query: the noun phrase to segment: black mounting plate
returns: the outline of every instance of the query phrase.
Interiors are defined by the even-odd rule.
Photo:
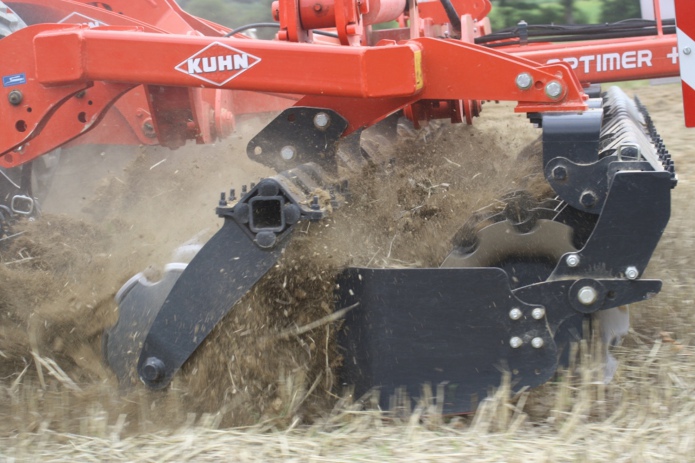
[[[486,397],[489,389],[499,385],[505,371],[510,372],[514,389],[537,386],[548,380],[557,369],[557,349],[545,319],[535,320],[530,313],[538,306],[522,302],[511,293],[506,272],[496,268],[382,269],[348,268],[338,278],[338,308],[360,303],[347,315],[338,340],[345,356],[342,371],[342,382],[346,385],[354,385],[356,397],[375,387],[381,388],[381,406],[388,410],[390,397],[398,388],[404,388],[412,399],[421,395],[423,385],[429,383],[434,388],[444,384],[444,414],[473,412],[479,401]],[[514,321],[508,314],[514,308],[520,309],[522,316]],[[514,336],[524,343],[515,349],[509,343]],[[535,338],[542,339],[542,347],[534,348],[530,342]]]

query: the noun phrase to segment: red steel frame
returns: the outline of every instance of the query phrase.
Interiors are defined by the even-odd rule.
[[[18,0],[5,2],[32,23],[57,22],[73,13],[72,20],[90,17],[89,25],[39,24],[25,28],[0,41],[2,76],[25,75],[26,83],[3,89],[8,97],[11,91],[21,91],[23,99],[17,106],[6,104],[1,114],[0,167],[15,167],[72,140],[91,141],[82,134],[92,132],[92,140],[107,142],[120,135],[93,128],[117,123],[131,128],[131,143],[158,143],[172,147],[182,146],[188,138],[205,144],[230,133],[239,114],[283,109],[293,104],[334,109],[349,121],[347,133],[372,124],[402,108],[416,121],[434,117],[450,117],[454,122],[470,121],[479,110],[481,100],[517,101],[519,112],[580,111],[586,108],[582,83],[679,75],[675,35],[658,34],[652,37],[566,44],[539,44],[491,49],[471,43],[474,37],[489,32],[488,0],[457,0],[453,2],[462,19],[461,40],[426,37],[452,32],[440,2],[421,2],[417,8],[411,4],[399,21],[410,26],[394,35],[398,40],[381,39],[375,46],[367,46],[372,21],[389,20],[403,8],[403,0],[322,0],[309,10],[302,0],[282,0],[273,6],[281,23],[277,41],[249,40],[241,35],[226,39],[227,29],[184,13],[173,0],[149,0],[145,2],[114,0],[106,2],[112,11],[77,0]],[[334,28],[341,43],[308,43],[312,38],[306,24]],[[532,76],[532,85],[524,90],[516,84],[516,77],[524,72]],[[306,18],[319,8],[334,12],[328,19]],[[553,98],[545,90],[550,82],[560,85],[561,93]],[[239,69],[230,69],[238,61]]]
[[[681,60],[680,67],[681,65],[682,87],[686,126],[691,127],[695,127],[695,14],[693,11],[693,2],[690,0],[676,0],[675,4],[677,17],[677,30]]]

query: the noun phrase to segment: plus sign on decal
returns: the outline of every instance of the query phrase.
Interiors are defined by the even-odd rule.
[[[672,49],[671,53],[667,54],[666,56],[671,59],[672,63],[672,64],[676,64],[678,61],[678,54],[677,47],[673,46]]]

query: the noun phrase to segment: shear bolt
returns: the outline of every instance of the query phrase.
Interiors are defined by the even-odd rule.
[[[522,316],[522,312],[521,310],[517,308],[514,308],[510,310],[509,315],[510,319],[515,320],[519,320]]]
[[[330,117],[327,113],[323,112],[319,112],[314,116],[313,121],[314,124],[317,129],[324,129],[329,125],[330,121]]]
[[[296,149],[292,146],[291,145],[287,145],[283,147],[282,147],[280,151],[281,158],[287,161],[291,160],[295,157],[296,153]]]
[[[566,259],[566,263],[569,267],[573,268],[578,266],[580,262],[580,260],[579,256],[575,254],[570,254]]]
[[[532,339],[531,344],[534,348],[538,349],[542,347],[544,344],[544,340],[540,337],[536,337]]]
[[[586,306],[589,306],[595,303],[598,297],[597,291],[592,287],[588,286],[584,286],[577,292],[577,297],[580,303]]]
[[[516,77],[515,81],[518,88],[522,90],[526,90],[530,88],[533,84],[533,80],[532,76],[528,73],[524,72],[525,73],[521,73]]]
[[[510,346],[515,349],[521,347],[523,343],[523,340],[519,337],[515,337],[517,336],[510,338]]]
[[[560,97],[563,91],[563,87],[559,82],[555,81],[551,81],[546,85],[545,90],[546,94],[551,98],[556,99]]]
[[[545,314],[545,310],[544,309],[539,307],[540,308],[534,308],[532,311],[532,317],[537,320],[539,320],[543,318]]]
[[[638,278],[639,274],[639,272],[636,267],[632,266],[630,266],[626,268],[625,273],[626,278],[630,280],[634,280]]]

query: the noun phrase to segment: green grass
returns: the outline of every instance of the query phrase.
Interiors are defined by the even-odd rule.
[[[589,24],[600,23],[600,20],[602,8],[602,4],[601,0],[575,0],[575,9],[579,10],[587,19]]]

